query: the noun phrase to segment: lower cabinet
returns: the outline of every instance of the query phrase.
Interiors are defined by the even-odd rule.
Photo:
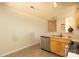
[[[59,38],[51,38],[50,41],[50,51],[58,55],[62,56],[66,56],[66,52],[69,52],[64,49],[66,49],[66,45],[70,44],[69,43],[69,42],[65,40],[66,41],[62,41],[65,39]]]

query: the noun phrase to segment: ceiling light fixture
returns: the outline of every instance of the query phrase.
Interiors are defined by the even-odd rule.
[[[55,1],[53,4],[54,7],[57,7],[57,3]]]
[[[35,7],[34,6],[30,6],[30,8],[35,9]]]

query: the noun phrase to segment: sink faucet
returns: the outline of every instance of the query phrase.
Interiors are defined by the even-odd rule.
[[[60,33],[60,37],[63,37],[62,33]]]

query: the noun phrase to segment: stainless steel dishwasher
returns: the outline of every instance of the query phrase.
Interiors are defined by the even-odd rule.
[[[50,51],[50,37],[42,36],[41,37],[41,41],[40,44],[41,42],[40,46],[41,44],[41,49],[43,49],[49,51]]]

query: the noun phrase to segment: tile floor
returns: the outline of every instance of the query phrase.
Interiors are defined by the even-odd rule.
[[[8,55],[4,57],[58,57],[58,56],[52,53],[50,53],[41,49],[40,48],[40,44],[36,44],[36,45],[26,48],[22,50],[16,52]]]

